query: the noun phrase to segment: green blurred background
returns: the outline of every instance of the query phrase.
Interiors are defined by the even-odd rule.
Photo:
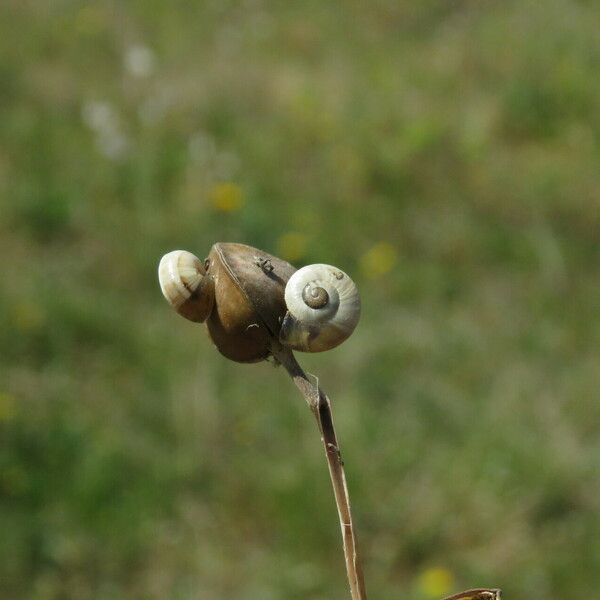
[[[296,263],[329,262],[352,274],[363,293],[363,318],[353,338],[334,352],[299,357],[333,397],[372,600],[432,600],[470,586],[502,586],[508,600],[596,599],[600,585],[599,469],[600,375],[600,4],[590,1],[260,2],[3,0],[0,12],[0,248],[3,254],[0,302],[0,598],[17,599],[327,600],[347,598],[339,532],[327,471],[312,416],[281,368],[228,363],[211,346],[203,329],[175,316],[160,295],[155,269],[162,253],[184,247],[204,258],[214,241],[243,241]]]

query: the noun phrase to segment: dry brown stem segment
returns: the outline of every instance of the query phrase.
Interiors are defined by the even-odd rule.
[[[318,423],[327,460],[335,498],[341,528],[346,567],[352,600],[367,600],[367,596],[354,527],[351,514],[349,496],[341,454],[334,427],[330,400],[324,392],[310,381],[290,350],[280,345],[272,349],[274,356],[284,367],[305,398]]]
[[[314,415],[320,430],[330,473],[341,528],[346,567],[352,600],[367,600],[367,596],[359,551],[358,551],[356,535],[351,514],[349,496],[340,449],[334,426],[330,400],[321,388],[311,382],[291,350],[280,345],[274,346],[272,352],[277,361],[282,364],[301,392]],[[500,589],[477,588],[458,593],[443,600],[501,600],[501,593]]]

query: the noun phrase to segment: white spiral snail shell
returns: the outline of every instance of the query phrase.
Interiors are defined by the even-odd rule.
[[[324,264],[312,264],[304,267],[295,272],[288,281],[285,288],[285,301],[288,311],[283,321],[279,336],[282,343],[296,350],[308,352],[320,352],[336,347],[349,337],[358,323],[361,305],[357,287],[349,276],[338,268]]]

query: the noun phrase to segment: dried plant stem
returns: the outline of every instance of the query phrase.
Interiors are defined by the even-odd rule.
[[[349,497],[341,454],[334,427],[330,401],[326,394],[316,385],[312,383],[296,360],[292,351],[281,346],[272,348],[273,355],[284,367],[306,400],[317,421],[321,434],[327,460],[335,497],[342,534],[345,559],[352,600],[367,600],[367,596],[358,548],[351,513]]]

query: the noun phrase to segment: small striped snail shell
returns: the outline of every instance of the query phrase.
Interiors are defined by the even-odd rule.
[[[175,250],[163,256],[159,264],[159,281],[163,295],[175,310],[186,319],[196,322],[204,322],[210,314],[213,306],[214,298],[213,279],[206,276],[206,270],[200,259],[191,253],[183,250]]]
[[[294,273],[287,283],[285,290],[285,300],[288,310],[281,327],[279,338],[282,343],[296,350],[308,352],[319,352],[331,349],[339,345],[351,335],[359,321],[361,305],[357,287],[349,276],[338,268],[323,264],[312,264],[304,267]]]

